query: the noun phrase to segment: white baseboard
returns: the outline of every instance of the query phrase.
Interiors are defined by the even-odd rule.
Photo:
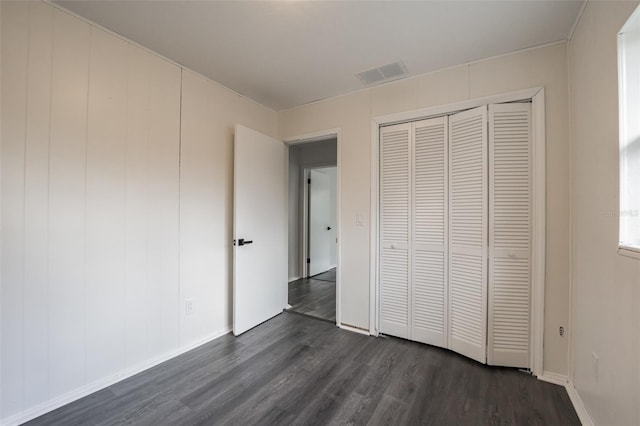
[[[570,399],[579,418],[583,426],[594,426],[594,423],[587,411],[581,398],[573,383],[570,380],[565,386]]]
[[[594,424],[586,409],[582,400],[573,383],[569,380],[567,376],[552,372],[544,371],[543,374],[536,377],[540,380],[562,386],[564,386],[575,410],[583,426],[594,426]]]
[[[566,386],[568,382],[568,377],[564,375],[547,371],[543,371],[543,374],[536,377],[540,380],[551,383],[563,386]]]
[[[370,335],[369,331],[355,326],[347,325],[343,323],[339,324],[338,323],[338,327],[345,330],[365,335],[369,336]]]
[[[48,400],[35,406],[13,415],[5,419],[0,419],[0,424],[7,426],[19,425],[63,406],[107,387],[133,376],[146,370],[214,340],[230,332],[231,328],[212,333],[206,337],[186,346],[153,358],[137,365],[120,371],[114,374],[98,380],[76,389]]]
[[[575,410],[583,426],[594,426],[594,424],[586,409],[582,400],[573,383],[569,380],[567,376],[552,372],[544,371],[543,374],[536,377],[540,380],[562,386],[564,386]]]

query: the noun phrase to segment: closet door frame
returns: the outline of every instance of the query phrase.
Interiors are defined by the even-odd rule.
[[[545,197],[546,178],[545,173],[545,94],[543,86],[518,91],[399,113],[373,117],[371,121],[371,198],[370,213],[371,217],[370,238],[370,309],[369,334],[376,336],[379,334],[379,201],[379,135],[380,127],[395,124],[432,118],[489,104],[531,100],[532,104],[532,231],[531,254],[531,279],[532,295],[531,302],[530,353],[530,367],[533,375],[540,376],[544,373],[543,358],[545,270],[545,233],[546,225],[545,210],[546,206]]]

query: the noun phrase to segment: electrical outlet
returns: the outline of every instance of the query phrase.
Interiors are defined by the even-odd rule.
[[[186,315],[193,315],[195,312],[194,300],[192,299],[187,299],[185,302],[185,311]]]

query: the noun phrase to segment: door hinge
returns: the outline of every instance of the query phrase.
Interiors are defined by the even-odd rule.
[[[311,184],[311,180],[312,179],[308,178],[307,183],[310,184]]]
[[[307,258],[307,264],[310,264],[310,258]]]

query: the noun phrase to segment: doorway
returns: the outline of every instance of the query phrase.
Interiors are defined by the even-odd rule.
[[[336,303],[337,299],[336,284],[338,258],[337,241],[338,232],[337,209],[338,200],[337,191],[337,138],[333,136],[323,139],[289,145],[289,262],[288,307],[290,311],[311,316],[336,323]]]

